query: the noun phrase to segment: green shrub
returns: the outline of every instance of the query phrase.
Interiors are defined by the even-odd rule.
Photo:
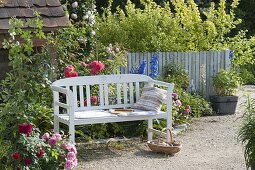
[[[230,8],[227,13],[225,0],[221,0],[218,5],[218,8],[213,2],[209,9],[203,12],[205,19],[204,21],[201,17],[200,12],[196,4],[193,0],[187,1],[172,0],[163,7],[160,6],[150,0],[143,3],[144,9],[137,8],[128,0],[124,10],[119,9],[114,13],[111,12],[111,2],[100,19],[98,17],[99,29],[98,33],[101,41],[104,44],[108,44],[111,42],[116,42],[122,45],[131,51],[137,52],[140,51],[157,51],[155,50],[164,51],[197,51],[228,48],[227,47],[226,38],[232,29],[234,29],[241,21],[235,18],[234,10],[238,4],[238,0],[233,1]]]
[[[167,65],[164,70],[164,77],[163,79],[165,82],[169,82],[174,83],[176,87],[181,88],[185,90],[187,90],[189,87],[189,76],[186,70],[180,65],[173,65],[169,64],[171,65]]]
[[[215,91],[217,95],[222,96],[230,96],[235,95],[236,91],[240,84],[240,78],[236,72],[231,69],[232,70],[221,70],[217,73],[216,74],[213,78],[213,86]]]

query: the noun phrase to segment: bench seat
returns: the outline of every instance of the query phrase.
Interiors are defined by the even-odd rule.
[[[92,110],[94,111],[75,112],[74,123],[76,125],[94,124],[101,123],[111,123],[116,122],[135,121],[142,120],[155,119],[159,119],[164,118],[165,120],[167,116],[166,112],[157,112],[151,111],[151,114],[147,115],[144,114],[146,113],[150,113],[150,111],[136,110],[131,114],[125,114],[119,115],[113,114],[108,111],[100,110]],[[56,117],[61,123],[68,124],[69,122],[69,115],[67,114],[62,114]],[[140,113],[141,115],[138,114]]]

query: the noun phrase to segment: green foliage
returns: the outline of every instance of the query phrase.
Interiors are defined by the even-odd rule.
[[[255,68],[253,64],[248,64],[246,65],[245,65],[239,68],[240,76],[242,80],[243,84],[255,84],[255,72],[254,68]]]
[[[247,169],[250,167],[254,167],[255,165],[255,144],[254,146],[255,140],[255,102],[253,98],[252,100],[250,96],[247,97],[246,107],[244,115],[244,119],[241,125],[240,129],[238,133],[238,139],[244,146],[244,153]]]
[[[226,11],[226,5],[224,0],[220,1],[218,8],[216,8],[214,3],[212,3],[210,8],[203,12],[205,19],[201,18],[200,12],[195,2],[192,0],[186,2],[182,1],[172,0],[163,7],[160,6],[150,0],[150,1],[143,2],[144,7],[143,11],[137,7],[128,0],[124,10],[118,9],[115,13],[111,14],[111,3],[108,8],[107,8],[99,21],[99,29],[98,33],[100,36],[100,40],[105,44],[112,42],[117,42],[132,51],[157,51],[155,50],[164,51],[198,51],[205,50],[220,49],[228,47],[225,38],[230,32],[234,28],[240,23],[240,20],[236,20],[234,12],[239,2],[238,0],[233,0],[228,14]]]
[[[240,84],[240,78],[237,73],[232,70],[220,70],[213,78],[213,86],[215,91],[217,95],[222,96],[230,96],[235,95],[236,91]]]
[[[46,50],[42,49],[42,53],[36,53],[35,48],[33,48],[32,38],[36,37],[37,39],[46,38],[42,30],[42,20],[38,18],[24,22],[15,18],[10,20],[11,29],[9,30],[10,38],[4,41],[4,47],[9,49],[9,57],[12,70],[7,74],[5,79],[2,81],[0,86],[1,90],[0,97],[2,102],[0,109],[0,118],[1,122],[0,128],[1,140],[12,140],[14,136],[14,128],[18,123],[25,122],[32,122],[39,118],[35,118],[34,110],[36,106],[38,111],[49,119],[53,117],[49,114],[51,111],[51,103],[52,99],[48,97],[51,96],[50,83],[45,74],[51,69],[50,63],[51,60],[49,56],[44,55]],[[21,29],[23,25],[32,26],[37,26],[33,29],[27,30]],[[20,41],[16,38],[20,36]],[[42,128],[45,125],[41,123]],[[41,106],[37,107],[39,103]],[[51,122],[47,122],[48,125]]]
[[[244,66],[248,64],[254,64],[255,62],[254,56],[255,54],[255,37],[246,38],[246,32],[248,31],[240,31],[236,36],[232,38],[228,38],[227,40],[230,50],[231,48],[234,52],[234,54],[233,63],[240,67]]]
[[[165,82],[169,82],[174,83],[176,87],[181,88],[185,90],[187,90],[189,87],[189,76],[187,72],[182,66],[178,65],[172,65],[170,64],[166,66],[164,70],[164,80]]]

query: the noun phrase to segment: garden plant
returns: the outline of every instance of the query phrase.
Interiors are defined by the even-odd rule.
[[[1,102],[0,111],[0,144],[4,150],[0,148],[0,156],[9,168],[12,168],[11,162],[19,161],[14,164],[26,167],[35,166],[41,163],[35,161],[40,161],[36,154],[39,148],[23,151],[15,145],[10,145],[11,141],[27,142],[38,141],[45,147],[43,161],[53,161],[52,164],[57,163],[63,167],[67,157],[59,159],[46,155],[54,151],[55,156],[64,153],[63,149],[55,150],[41,139],[41,133],[49,132],[52,127],[52,96],[50,88],[51,82],[57,79],[77,76],[120,73],[119,66],[126,66],[126,51],[133,52],[178,51],[197,51],[220,50],[228,48],[234,51],[233,64],[243,72],[248,74],[241,74],[247,82],[253,78],[246,65],[254,63],[254,45],[255,37],[246,37],[246,31],[241,31],[233,35],[232,31],[240,24],[241,20],[236,18],[235,13],[240,0],[233,0],[226,11],[226,0],[220,0],[218,4],[213,3],[205,10],[201,10],[193,0],[187,1],[171,0],[161,6],[152,1],[142,1],[139,8],[128,0],[124,9],[118,8],[114,13],[111,7],[112,0],[102,14],[98,14],[92,2],[84,4],[79,0],[75,1],[65,0],[64,3],[72,23],[71,26],[46,35],[42,30],[43,24],[38,13],[35,20],[22,21],[14,18],[10,22],[11,28],[8,33],[11,37],[4,41],[3,46],[9,50],[9,55],[11,70],[1,82],[0,89],[0,98]],[[165,71],[170,73],[163,77],[165,81],[177,83],[173,97],[174,106],[173,115],[174,124],[189,123],[192,117],[197,117],[207,114],[213,114],[209,104],[203,98],[196,94],[190,94],[185,91],[189,88],[188,75],[182,70],[169,66]],[[81,126],[76,133],[82,139],[88,140],[98,138],[113,137],[123,135],[130,136],[134,135],[141,136],[145,133],[145,122],[137,122],[130,126],[125,123],[116,123],[100,125]],[[22,124],[33,124],[33,132],[29,135],[17,133],[17,127]],[[33,47],[33,39],[35,38],[48,40],[44,47],[37,49]],[[150,64],[153,78],[157,78],[157,60],[155,57]],[[85,99],[84,103],[91,99],[92,104],[97,105],[96,86],[89,99]],[[27,30],[21,29],[24,24],[34,28]],[[23,161],[28,156],[32,156],[32,165],[31,160]],[[159,121],[159,128],[165,122]],[[184,79],[179,79],[180,75]]]

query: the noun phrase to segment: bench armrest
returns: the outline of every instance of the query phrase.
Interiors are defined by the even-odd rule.
[[[54,98],[53,104],[54,106],[54,114],[58,115],[59,113],[59,108],[57,107],[61,107],[64,108],[68,110],[69,116],[73,117],[74,107],[74,101],[73,92],[69,89],[64,88],[55,86],[53,85],[51,85],[51,88],[53,92]],[[66,96],[67,103],[63,103],[59,101],[59,93],[65,94]]]

